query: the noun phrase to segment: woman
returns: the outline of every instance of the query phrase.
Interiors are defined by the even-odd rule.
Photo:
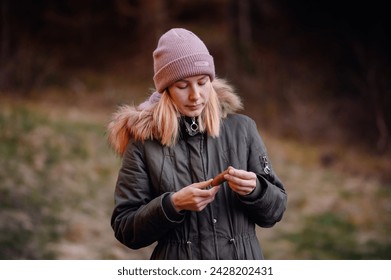
[[[116,238],[132,250],[144,247],[158,241],[150,259],[264,259],[255,231],[255,225],[270,227],[281,220],[286,207],[287,197],[283,185],[274,173],[267,157],[266,150],[253,120],[235,112],[243,108],[240,99],[226,82],[216,78],[213,59],[203,42],[194,33],[177,27],[163,34],[154,53],[154,81],[156,90],[147,101],[137,107],[124,106],[118,111],[109,125],[109,141],[123,159],[115,190],[115,205],[111,222]],[[224,176],[225,182],[217,186],[211,186],[212,178],[224,170],[228,170]]]

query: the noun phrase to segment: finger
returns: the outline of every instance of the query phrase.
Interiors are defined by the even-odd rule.
[[[232,168],[234,167],[229,167],[228,172],[228,174],[232,176],[241,178],[242,179],[248,180],[255,179],[256,177],[255,173],[246,171],[244,170],[238,169]]]
[[[253,193],[254,188],[241,188],[239,192],[237,193],[240,193],[242,195],[246,195],[251,193],[252,191]]]
[[[241,195],[246,195],[252,192],[255,189],[252,187],[244,187],[233,184],[231,184],[229,185],[232,190],[237,193]]]
[[[217,186],[216,186],[212,188],[209,190],[208,191],[210,192],[211,196],[213,196],[214,197],[219,190],[221,186],[219,185]]]
[[[244,179],[230,175],[227,176],[227,182],[228,180],[229,184],[238,186],[239,187],[255,187],[256,182],[255,181],[254,179]]]
[[[216,194],[220,188],[220,186],[216,186],[209,189],[205,190],[200,190],[199,193],[200,196],[207,199],[212,197],[213,198]]]
[[[192,186],[199,189],[203,189],[209,186],[210,186],[211,183],[213,179],[210,179],[206,181],[199,182],[192,184]]]
[[[197,206],[194,210],[194,211],[198,211],[199,212],[203,210],[208,204],[209,203],[204,203],[204,204]]]
[[[194,205],[194,209],[192,210],[197,211],[202,211],[208,204],[214,200],[213,197],[211,198],[203,199],[199,201]]]
[[[217,190],[213,190],[213,192],[212,192],[210,197],[206,198],[203,198],[205,199],[201,202],[203,202],[203,206],[206,207],[206,205],[207,205],[214,201],[215,200],[215,196],[218,190],[218,188],[217,186]]]
[[[194,186],[193,194],[196,196],[204,198],[208,198],[215,195],[215,193],[220,189],[217,186],[212,188],[207,189],[205,188],[210,186],[211,185],[207,183],[209,183],[213,180],[212,179],[207,181],[193,184],[192,186]]]
[[[256,186],[256,180],[245,180],[229,175],[230,176],[227,181],[228,181],[228,184],[231,189],[237,192],[240,191],[245,191],[254,189]]]

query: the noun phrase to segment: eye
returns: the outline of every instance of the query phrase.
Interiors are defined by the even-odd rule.
[[[209,79],[205,78],[203,79],[198,81],[198,84],[201,86],[206,84],[208,80]]]
[[[175,84],[178,89],[186,89],[188,85],[186,84],[188,83],[183,82],[179,82]]]

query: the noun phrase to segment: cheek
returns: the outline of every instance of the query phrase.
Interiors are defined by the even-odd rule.
[[[211,89],[212,88],[209,87],[205,88],[205,90],[203,90],[202,94],[205,101],[206,102],[208,101],[210,97],[210,93]]]
[[[204,98],[206,102],[208,101],[210,96],[209,91],[206,93],[205,92]]]
[[[177,108],[182,108],[184,106],[185,102],[185,98],[183,96],[176,94],[172,96],[173,103],[175,104]]]
[[[180,106],[184,105],[186,100],[186,97],[183,93],[182,95],[178,95],[176,98],[176,102],[178,106]]]

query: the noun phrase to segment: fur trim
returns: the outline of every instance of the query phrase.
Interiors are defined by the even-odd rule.
[[[153,139],[156,132],[156,124],[153,123],[152,118],[154,108],[156,104],[153,104],[146,108],[139,106],[127,106],[129,105],[121,106],[113,115],[113,117],[108,126],[108,139],[109,143],[113,148],[115,152],[121,156],[123,155],[130,138],[134,138],[141,141],[149,139]],[[222,79],[215,78],[212,83],[220,102],[222,119],[224,118],[229,114],[235,113],[239,110],[244,109],[240,98],[234,91],[233,87],[224,80]]]
[[[212,83],[213,87],[216,92],[219,99],[221,108],[222,118],[224,118],[229,114],[231,114],[243,109],[243,105],[239,96],[234,92],[234,88],[225,80],[216,78]]]

